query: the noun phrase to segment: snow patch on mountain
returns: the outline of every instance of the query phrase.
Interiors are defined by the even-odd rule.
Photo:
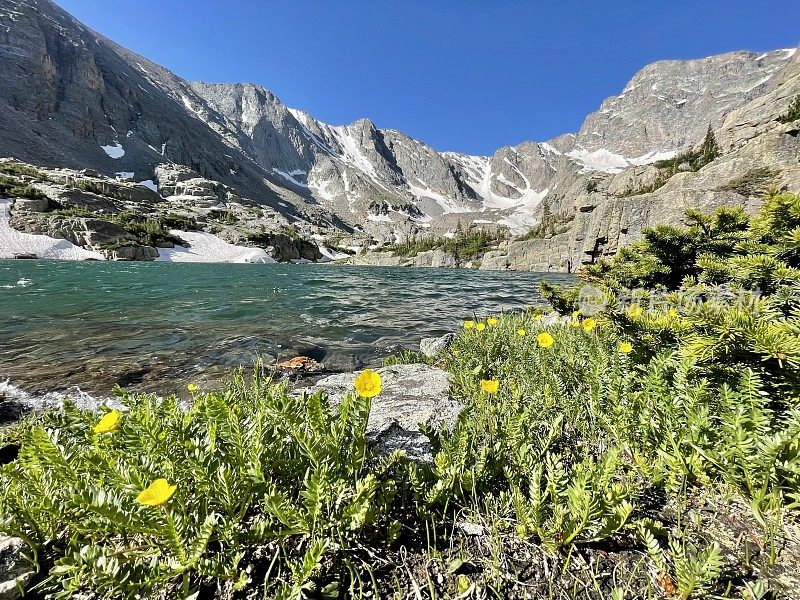
[[[279,175],[292,183],[297,186],[306,188],[310,186],[306,182],[296,179],[299,177],[307,178],[307,174],[306,171],[300,169],[296,169],[290,172],[283,171],[275,168],[272,168],[273,172]]]
[[[677,155],[677,151],[653,151],[634,158],[627,158],[603,148],[594,151],[590,151],[581,146],[566,153],[566,155],[582,167],[582,172],[595,171],[610,173],[618,173],[629,166],[641,166],[672,158]]]
[[[114,143],[109,145],[101,145],[101,147],[108,156],[113,159],[118,159],[125,155],[125,151],[119,141],[114,141]]]

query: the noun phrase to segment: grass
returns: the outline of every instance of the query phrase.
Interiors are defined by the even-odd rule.
[[[193,390],[191,403],[118,393],[123,412],[111,417],[71,407],[29,418],[10,433],[20,446],[19,458],[0,467],[0,530],[26,539],[40,571],[34,592],[56,598],[95,596],[188,598],[191,594],[271,598],[661,598],[792,597],[800,588],[791,548],[800,500],[800,345],[799,196],[773,195],[753,218],[729,208],[712,215],[694,214],[691,227],[651,229],[643,241],[587,274],[608,302],[595,316],[574,312],[578,292],[550,289],[547,294],[564,314],[558,322],[546,324],[539,310],[472,318],[438,361],[451,373],[451,394],[465,405],[453,430],[428,430],[434,460],[415,464],[398,452],[384,457],[368,445],[365,433],[372,401],[353,391],[335,406],[322,394],[295,394],[257,369],[251,380],[238,373],[220,390]],[[140,493],[161,477],[176,488],[154,506],[139,503]],[[720,305],[712,293],[721,284],[742,294],[741,303]],[[624,296],[637,285],[651,288],[632,305]],[[98,423],[118,420],[118,427],[96,433]],[[410,351],[390,363],[420,361]]]

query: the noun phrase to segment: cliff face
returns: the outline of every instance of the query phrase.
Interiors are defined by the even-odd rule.
[[[691,61],[662,61],[643,68],[618,95],[604,101],[576,133],[500,149],[491,156],[472,156],[454,152],[440,152],[398,131],[380,128],[366,118],[341,127],[329,125],[300,110],[287,107],[274,94],[257,85],[189,82],[89,29],[49,0],[2,0],[0,16],[0,154],[47,167],[88,168],[110,177],[120,174],[134,182],[157,182],[165,164],[190,169],[217,191],[208,202],[248,204],[272,212],[316,236],[345,235],[353,248],[412,237],[449,235],[457,229],[506,227],[516,236],[547,223],[546,238],[510,243],[484,259],[484,268],[572,270],[584,262],[613,252],[650,224],[680,220],[684,206],[706,209],[721,203],[755,202],[756,193],[739,193],[732,181],[769,168],[773,183],[796,188],[796,137],[791,126],[775,122],[798,91],[798,55],[793,49],[761,53],[738,52]],[[697,172],[679,172],[651,194],[664,173],[652,165],[698,144],[710,125],[723,150],[721,157]],[[166,184],[156,190],[164,198],[182,194]]]
[[[664,223],[681,223],[687,207],[709,212],[720,206],[743,205],[751,211],[758,206],[765,191],[772,186],[793,191],[800,190],[800,122],[782,123],[778,120],[800,92],[800,62],[793,52],[785,50],[783,59],[786,64],[760,85],[759,91],[751,90],[752,97],[735,106],[723,98],[724,106],[733,106],[710,123],[720,147],[720,156],[695,172],[685,165],[672,175],[652,165],[626,167],[614,173],[592,171],[590,185],[581,189],[574,187],[566,194],[548,205],[548,212],[563,215],[562,231],[539,238],[508,243],[484,257],[482,268],[548,271],[572,271],[601,257],[612,255],[622,246],[640,238],[643,228]],[[694,134],[699,142],[708,123],[696,123]],[[647,191],[666,178],[666,182],[655,190]]]

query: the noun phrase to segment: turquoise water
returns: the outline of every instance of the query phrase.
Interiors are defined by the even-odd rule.
[[[138,389],[167,392],[184,388],[187,381],[214,381],[240,365],[249,365],[258,354],[270,360],[304,354],[323,362],[330,371],[348,371],[380,363],[382,358],[403,348],[416,348],[422,337],[440,335],[459,327],[461,321],[474,315],[539,303],[538,284],[542,278],[557,282],[573,281],[565,275],[458,270],[304,265],[272,265],[0,261],[0,377],[31,391],[51,391],[78,386],[85,391],[107,393],[115,383]]]

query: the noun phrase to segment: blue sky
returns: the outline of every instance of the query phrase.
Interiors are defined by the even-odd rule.
[[[337,125],[367,116],[381,127],[400,129],[438,149],[488,155],[500,146],[545,139],[578,129],[586,114],[596,109],[605,97],[617,94],[638,69],[655,60],[699,57],[740,49],[759,51],[800,45],[800,0],[677,0],[557,1],[455,0],[56,0],[62,7],[99,32],[190,80],[217,82],[251,81],[265,86],[290,106],[304,109],[324,121]]]

